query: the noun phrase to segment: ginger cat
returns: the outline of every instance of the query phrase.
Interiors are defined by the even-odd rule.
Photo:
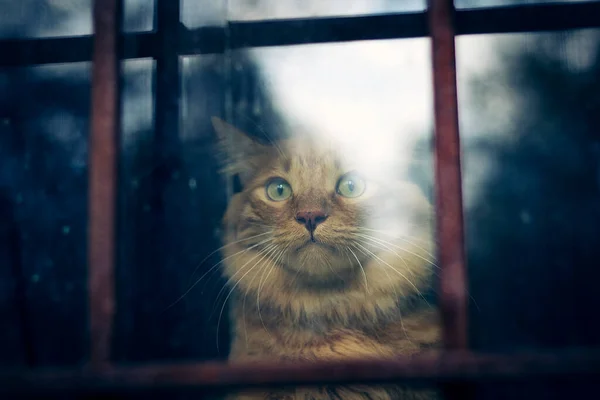
[[[268,144],[261,143],[218,118],[213,119],[224,161],[223,173],[228,177],[238,175],[243,189],[232,197],[224,217],[223,264],[230,291],[230,314],[233,325],[230,361],[303,361],[381,358],[412,354],[436,347],[440,339],[437,310],[424,300],[422,293],[430,287],[434,273],[432,227],[432,207],[417,186],[368,165],[359,152],[343,151],[343,146],[328,139],[305,135]],[[367,399],[434,399],[436,391],[410,389],[390,384],[316,387],[242,392],[230,395],[230,399],[331,399],[344,400]]]

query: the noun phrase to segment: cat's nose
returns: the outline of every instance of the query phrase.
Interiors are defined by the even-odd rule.
[[[304,224],[311,234],[312,234],[317,226],[318,225],[326,220],[328,216],[324,211],[318,210],[314,210],[310,211],[301,211],[296,214],[296,220],[300,223]]]

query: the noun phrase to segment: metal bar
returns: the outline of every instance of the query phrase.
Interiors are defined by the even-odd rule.
[[[352,17],[328,18],[311,18],[246,22],[232,21],[228,27],[231,32],[231,44],[233,48],[245,47],[278,46],[312,43],[341,42],[346,41],[424,37],[429,35],[426,12]],[[456,35],[551,31],[600,27],[600,0],[586,3],[544,4],[482,8],[456,11]],[[91,60],[92,36],[84,36],[59,38],[11,39],[0,40],[0,67],[87,61]],[[173,49],[180,55],[223,53],[225,49],[225,27],[206,27],[190,30],[180,27],[180,44],[172,43]],[[154,32],[123,35],[125,43],[122,59],[156,57],[158,53],[157,36]]]
[[[179,165],[180,155],[180,89],[181,85],[179,56],[176,51],[179,41],[180,2],[171,0],[157,0],[155,25],[157,32],[155,72],[153,82],[154,104],[154,134],[150,146],[153,170],[143,180],[135,194],[141,211],[143,205],[151,210],[132,216],[137,226],[136,248],[144,250],[134,253],[135,265],[130,269],[133,276],[141,276],[148,273],[148,265],[158,266],[152,269],[152,279],[137,279],[129,288],[137,302],[132,304],[134,332],[142,333],[140,327],[147,326],[148,322],[157,320],[155,315],[146,314],[146,308],[161,308],[160,299],[175,297],[173,286],[165,285],[153,286],[151,282],[168,282],[172,278],[178,251],[177,244],[173,242],[176,217],[180,207],[181,195],[172,191],[177,182],[173,177]],[[135,335],[130,331],[123,342],[128,343],[124,358],[131,358],[142,350],[137,344]],[[161,348],[169,347],[165,342],[151,331],[144,334],[146,345]],[[169,335],[169,328],[175,328],[177,314],[164,314],[160,320],[163,325],[162,334]]]
[[[0,66],[5,67],[59,63],[88,62],[92,60],[93,40],[93,35],[70,37],[18,39],[8,39],[0,40]],[[150,58],[155,56],[156,33],[150,32],[132,34],[122,35],[121,58],[127,59]]]
[[[27,295],[27,285],[28,277],[24,269],[22,257],[23,253],[21,234],[17,220],[13,202],[3,195],[0,190],[0,220],[4,222],[0,226],[0,259],[8,260],[5,268],[0,268],[0,280],[12,283],[4,288],[14,288],[12,295],[7,293],[1,293],[0,304],[5,305],[0,313],[0,319],[4,325],[12,325],[19,334],[15,335],[10,333],[11,329],[7,326],[0,334],[0,351],[8,351],[16,356],[8,355],[9,362],[22,362],[29,367],[34,367],[36,363],[36,350]],[[7,360],[7,355],[3,354],[3,363]]]
[[[431,32],[435,122],[435,176],[438,249],[440,266],[439,279],[440,290],[439,294],[445,344],[447,349],[458,350],[467,348],[467,322],[466,273],[464,249],[464,238],[459,130],[458,125],[458,106],[456,80],[455,41],[453,21],[454,8],[452,0],[431,0],[429,21]]]
[[[383,360],[369,360],[317,363],[248,363],[244,364],[214,363],[133,366],[127,367],[113,367],[98,371],[88,369],[0,371],[0,393],[21,393],[80,392],[106,393],[121,390],[153,390],[175,388],[216,389],[220,388],[229,390],[241,387],[250,387],[292,385],[394,382],[416,385],[430,385],[449,382],[491,382],[526,381],[551,378],[600,378],[600,348],[541,353],[519,354],[476,354],[461,352],[451,352],[440,355],[426,354]]]
[[[117,179],[119,115],[119,72],[118,49],[121,0],[94,0],[94,27],[95,35],[93,61],[91,126],[89,169],[89,220],[88,251],[90,335],[91,344],[90,355],[90,363],[93,368],[105,367],[109,362],[111,354],[111,339],[114,309],[114,270],[115,258]]]
[[[429,0],[429,23],[431,35],[435,123],[435,177],[436,219],[438,243],[439,277],[439,297],[444,343],[447,350],[465,350],[468,346],[468,316],[463,215],[457,92],[456,77],[454,10],[453,0]],[[472,397],[469,386],[453,383],[441,386],[447,399],[465,399]]]
[[[156,122],[155,126],[156,146],[159,156],[170,154],[178,141],[179,133],[180,103],[180,69],[179,56],[176,50],[179,45],[180,23],[180,2],[169,0],[157,0],[156,21],[157,30],[156,57],[156,85],[155,114]]]
[[[385,39],[394,38],[408,38],[426,36],[427,32],[426,14],[422,12],[381,15],[346,17],[337,17],[306,19],[287,19],[264,21],[258,25],[254,22],[231,22],[230,27],[232,48],[273,46],[318,43]]]

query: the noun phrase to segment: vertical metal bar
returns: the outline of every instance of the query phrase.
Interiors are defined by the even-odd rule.
[[[447,349],[452,350],[466,349],[468,345],[467,328],[466,275],[464,238],[460,151],[456,78],[454,14],[453,0],[430,0],[429,21],[432,46],[435,121],[436,201],[439,261],[441,265],[440,278],[440,297],[444,337]]]
[[[135,272],[138,276],[136,302],[142,301],[146,306],[137,312],[135,326],[136,332],[146,330],[149,324],[156,324],[156,316],[144,310],[148,305],[155,308],[162,307],[158,299],[171,298],[176,297],[175,286],[160,284],[174,280],[173,272],[176,267],[179,226],[178,216],[181,202],[181,193],[176,190],[177,181],[173,178],[179,166],[180,154],[180,66],[178,53],[179,41],[180,0],[156,0],[155,24],[156,30],[156,64],[154,82],[154,134],[152,146],[152,165],[154,169],[146,181],[144,195],[150,212],[144,214],[136,231],[140,233],[137,239],[138,264],[144,267]],[[154,354],[165,354],[172,350],[165,338],[172,335],[177,324],[177,313],[166,313],[161,316],[160,323],[163,328],[144,333],[146,344],[151,343],[154,349]],[[146,350],[133,343],[134,355]],[[145,276],[148,270],[152,271],[152,277]]]
[[[179,133],[180,103],[180,70],[179,57],[177,52],[179,41],[180,0],[157,0],[156,20],[158,47],[156,59],[156,90],[155,109],[157,146],[162,155],[169,154],[176,150]]]
[[[466,299],[466,273],[461,175],[460,146],[456,76],[454,10],[453,0],[430,0],[428,14],[432,48],[432,57],[435,123],[435,166],[436,208],[439,262],[441,267],[439,275],[439,295],[444,342],[447,350],[465,350],[468,346],[468,305]],[[457,384],[445,384],[442,388],[446,399],[473,399],[473,386]]]
[[[118,42],[119,38],[121,6],[121,0],[94,0],[94,39],[92,92],[91,128],[89,166],[89,222],[88,249],[90,336],[91,343],[90,362],[92,367],[99,368],[109,363],[111,354],[111,339],[115,301],[114,278],[116,231],[116,211],[118,164],[118,136],[120,121]]]

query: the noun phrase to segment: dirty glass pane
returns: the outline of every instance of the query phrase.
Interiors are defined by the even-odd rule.
[[[0,296],[0,363],[7,362],[39,366],[46,365],[71,365],[81,363],[87,351],[86,269],[87,197],[87,139],[89,130],[90,86],[91,65],[87,62],[52,66],[0,69],[0,200],[3,216],[0,231],[0,272],[3,289]],[[69,346],[58,345],[66,341]]]
[[[410,12],[423,11],[426,7],[426,0],[345,0],[324,1],[316,0],[232,0],[227,3],[208,0],[182,0],[182,22],[189,28],[207,25],[220,25],[226,20],[241,20],[245,21],[267,19],[343,16],[351,16],[400,12]]]
[[[92,33],[92,0],[24,0],[20,1],[0,1],[0,38],[52,37],[85,35]],[[146,0],[124,0],[124,23],[125,31],[147,31],[153,28],[154,1]]]
[[[545,3],[543,4],[560,3],[576,3],[589,2],[593,0],[455,0],[454,3],[456,8],[474,8],[483,7],[506,6],[511,6],[529,4],[538,4]]]
[[[557,33],[487,35],[462,37],[457,40],[458,83],[463,151],[464,184],[470,291],[472,297],[471,328],[473,345],[477,350],[492,351],[519,349],[600,346],[600,322],[592,316],[600,305],[600,299],[594,295],[600,274],[597,267],[600,254],[597,239],[600,234],[600,154],[598,85],[600,40],[600,31],[596,29]],[[552,387],[551,392],[537,392],[536,397],[563,398],[575,388]],[[515,392],[502,392],[498,398],[516,398]]]

